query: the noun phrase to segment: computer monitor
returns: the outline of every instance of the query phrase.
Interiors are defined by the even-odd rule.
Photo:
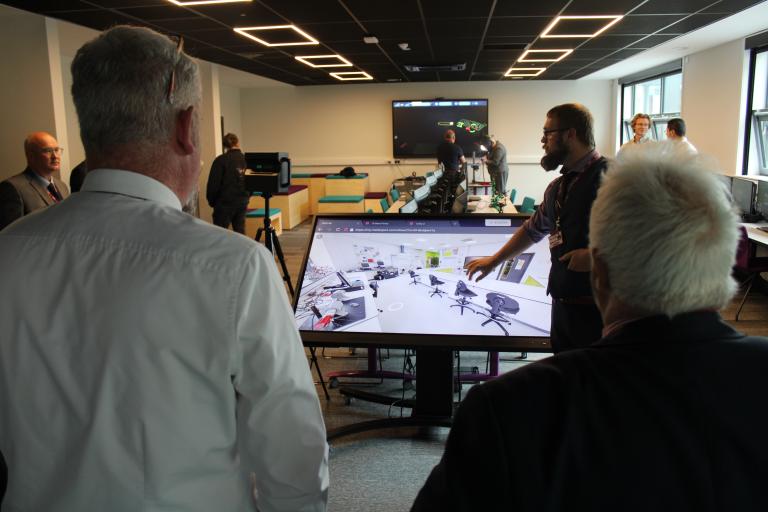
[[[546,238],[515,258],[505,261],[479,282],[467,279],[466,264],[473,259],[494,254],[522,225],[527,216],[488,214],[438,216],[390,215],[317,215],[298,283],[295,301],[295,322],[305,342],[360,346],[363,340],[373,345],[407,346],[418,336],[419,344],[432,343],[437,347],[493,346],[508,351],[549,351],[551,300],[547,294],[550,254]],[[378,262],[369,268],[361,267],[361,262]]]
[[[413,200],[411,200],[399,209],[399,213],[403,214],[407,214],[416,213],[418,210],[418,205],[417,201]]]
[[[764,218],[768,219],[768,181],[759,181],[757,185],[757,198],[756,205],[757,213],[761,214]]]
[[[420,202],[429,196],[430,186],[427,184],[418,188],[413,191],[413,198],[416,202]]]
[[[755,182],[744,178],[734,177],[732,183],[732,196],[734,204],[740,214],[745,215],[751,215],[755,213],[755,200],[757,187]]]

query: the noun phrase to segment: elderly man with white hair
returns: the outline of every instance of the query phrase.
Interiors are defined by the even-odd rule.
[[[543,510],[723,510],[755,511],[768,509],[768,494],[763,477],[768,456],[768,410],[763,405],[768,382],[768,339],[741,335],[722,320],[718,311],[730,301],[736,285],[731,275],[739,233],[727,194],[713,174],[704,172],[699,162],[660,145],[627,157],[607,173],[593,205],[590,222],[590,246],[593,262],[591,280],[596,301],[605,323],[603,339],[588,347],[559,354],[472,388],[457,413],[442,460],[429,477],[412,510],[538,511]]]
[[[201,91],[198,67],[176,42],[148,29],[116,26],[81,47],[72,63],[73,93],[89,170],[80,193],[39,213],[20,220],[0,233],[0,269],[0,288],[8,298],[0,310],[0,449],[7,462],[9,479],[3,510],[76,512],[197,511],[321,511],[326,509],[328,478],[326,435],[318,399],[285,290],[270,253],[254,241],[210,225],[181,211],[197,184],[200,169],[199,114]]]

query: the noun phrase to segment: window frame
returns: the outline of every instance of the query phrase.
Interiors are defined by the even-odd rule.
[[[682,75],[682,68],[674,70],[647,77],[631,82],[622,85],[620,111],[622,126],[620,141],[620,145],[624,144],[632,138],[633,134],[630,124],[632,117],[639,112],[634,112],[635,86],[656,80],[661,79],[659,103],[661,112],[654,114],[648,114],[651,119],[651,126],[649,130],[649,137],[653,140],[664,140],[666,137],[656,138],[656,126],[664,122],[664,131],[666,128],[666,123],[673,118],[680,117],[680,112],[664,112],[665,96],[666,92],[665,81],[668,77],[675,75]],[[625,90],[630,87],[630,95],[629,99],[632,113],[628,119],[624,118],[625,96]]]
[[[745,176],[749,174],[750,154],[753,137],[757,156],[757,170],[760,175],[768,175],[768,139],[768,135],[759,129],[761,121],[768,122],[768,86],[764,92],[766,109],[754,110],[754,99],[757,65],[757,59],[760,54],[768,54],[768,45],[750,48],[748,83],[745,124],[743,153],[741,174]]]

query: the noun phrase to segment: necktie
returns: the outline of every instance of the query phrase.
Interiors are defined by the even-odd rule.
[[[49,193],[56,203],[62,200],[62,198],[60,194],[54,185],[53,182],[50,182],[47,187],[47,189]]]

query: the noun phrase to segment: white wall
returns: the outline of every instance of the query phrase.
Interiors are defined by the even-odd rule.
[[[742,90],[742,79],[748,69],[745,65],[744,39],[740,39],[685,57],[683,64],[683,87],[681,113],[686,122],[688,137],[700,152],[716,157],[724,174],[741,174],[740,157],[743,138],[743,121],[745,105]]]
[[[391,101],[396,99],[453,98],[489,98],[489,128],[507,148],[510,167],[509,187],[518,189],[518,199],[527,194],[540,201],[546,184],[556,176],[543,172],[537,163],[542,155],[540,137],[547,110],[557,104],[576,101],[585,104],[592,112],[595,119],[596,141],[600,151],[610,156],[613,142],[612,103],[612,81],[591,81],[459,82],[317,86],[282,88],[243,89],[241,96],[244,149],[255,151],[289,151],[295,172],[335,172],[347,165],[352,165],[359,172],[369,172],[373,191],[384,191],[395,177],[415,171],[420,174],[435,167],[435,160],[401,160],[400,168],[386,163],[393,160],[392,152]]]
[[[45,18],[7,7],[0,6],[0,68],[5,75],[0,82],[0,163],[0,180],[21,172],[27,166],[23,150],[23,142],[26,135],[34,131],[46,131],[57,137],[54,109],[54,102]]]
[[[223,133],[233,133],[241,137],[242,132],[241,113],[241,88],[221,83],[220,88],[221,116],[224,118],[224,129]]]

